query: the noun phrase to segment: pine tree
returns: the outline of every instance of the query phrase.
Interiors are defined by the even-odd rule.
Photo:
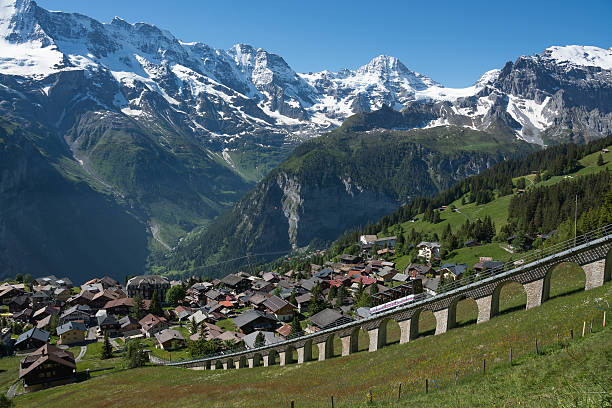
[[[254,345],[254,347],[261,347],[265,345],[265,337],[262,331],[259,331],[255,338]]]
[[[154,290],[151,300],[149,311],[154,315],[159,317],[163,316],[163,310],[160,302],[158,297],[158,293],[157,290]]]
[[[333,285],[331,285],[329,290],[328,293],[328,301],[331,302],[337,295],[337,288]]]
[[[322,291],[320,285],[316,285],[311,292],[312,296],[310,305],[309,310],[310,315],[313,315],[321,311],[326,307],[322,297]]]
[[[101,359],[108,359],[113,357],[112,353],[113,351],[107,334],[105,333],[104,337],[104,341],[100,356]]]
[[[291,330],[290,334],[294,334],[302,332],[302,329],[299,321],[297,316],[295,316],[291,324]]]
[[[192,334],[194,334],[198,332],[198,326],[199,326],[194,317],[193,319],[192,317],[190,325],[190,329],[189,329]]]
[[[600,153],[598,157],[597,164],[599,166],[603,166],[604,164],[604,162],[602,154]]]
[[[144,301],[143,300],[139,294],[138,293],[134,296],[133,300],[133,304],[131,309],[131,313],[132,317],[138,320],[142,319],[145,315]]]
[[[297,304],[296,300],[297,294],[295,290],[296,289],[294,289],[291,294],[288,300],[289,303],[294,306],[297,306]]]
[[[341,286],[338,291],[336,301],[336,306],[339,307],[343,305],[346,297],[346,288],[343,286]]]

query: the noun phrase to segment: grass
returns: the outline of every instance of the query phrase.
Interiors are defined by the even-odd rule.
[[[237,328],[231,319],[225,319],[216,323],[216,325],[222,329],[224,331],[237,331]]]
[[[533,357],[534,337],[538,337],[542,347],[556,342],[557,333],[567,340],[570,328],[578,334],[583,322],[594,320],[594,327],[601,328],[602,308],[612,300],[612,282],[590,291],[576,291],[584,278],[568,263],[557,268],[553,276],[551,299],[539,307],[529,310],[516,310],[525,299],[521,286],[505,285],[501,295],[501,315],[479,325],[463,324],[475,320],[474,304],[466,301],[458,306],[459,327],[439,336],[425,336],[405,344],[393,344],[374,353],[360,352],[347,357],[287,366],[223,371],[198,371],[169,367],[146,367],[97,377],[85,382],[46,390],[16,398],[17,405],[47,407],[86,405],[90,407],[125,406],[138,407],[157,406],[180,407],[232,407],[289,406],[289,400],[295,400],[298,407],[320,407],[328,404],[330,396],[334,395],[337,407],[364,406],[365,393],[371,389],[378,401],[384,400],[387,407],[396,398],[398,382],[402,382],[406,395],[403,404],[414,406],[495,406],[516,406],[519,396],[523,406],[556,406],[569,401],[570,383],[582,391],[597,391],[596,385],[589,383],[590,373],[609,373],[611,337],[609,329],[572,346],[573,354],[552,347],[541,349],[547,356]],[[441,389],[426,396],[422,391],[424,378],[434,379]],[[433,328],[433,316],[423,313],[419,332],[426,333]],[[490,372],[485,383],[479,373],[483,358],[487,360]],[[508,368],[507,359],[510,346],[514,351],[515,367]],[[452,387],[456,370],[460,371],[460,387]],[[362,334],[359,349],[367,348],[367,338]],[[538,393],[547,399],[546,405],[539,405]],[[390,338],[395,327],[391,323],[388,327]],[[579,398],[587,398],[591,394],[578,394]]]
[[[497,232],[507,223],[509,203],[513,195],[507,195],[496,198],[487,204],[478,205],[471,203],[462,205],[460,199],[448,204],[446,209],[440,211],[441,222],[434,224],[423,220],[423,214],[416,215],[416,222],[407,222],[389,228],[389,235],[397,235],[399,231],[399,225],[408,233],[413,227],[415,231],[427,233],[431,236],[435,233],[440,237],[449,223],[453,231],[457,231],[465,222],[468,216],[472,221],[486,216],[490,216],[495,225]],[[548,180],[534,183],[535,175],[525,175],[527,179],[532,180],[526,182],[527,189],[555,184],[562,181],[568,176],[574,178],[596,173],[606,169],[612,172],[612,152],[603,154],[604,160],[604,166],[597,166],[599,151],[583,158],[579,162],[582,167],[577,171],[566,176],[558,176],[552,177]],[[452,252],[442,262],[459,263],[467,263],[470,267],[479,260],[479,256],[487,256],[499,261],[506,261],[511,259],[511,254],[503,250],[497,242],[473,248],[461,248]],[[410,257],[406,255],[399,256],[390,259],[396,263],[396,268],[401,271],[410,263]],[[451,205],[455,206],[462,213],[451,211]],[[612,150],[612,145],[608,148]],[[516,184],[517,176],[514,180]]]

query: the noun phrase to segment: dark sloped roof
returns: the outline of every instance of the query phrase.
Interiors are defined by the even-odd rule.
[[[36,328],[32,328],[18,337],[15,343],[16,345],[31,338],[39,340],[43,342],[49,342],[50,334],[46,331]]]
[[[353,321],[353,319],[343,315],[335,310],[327,308],[316,314],[309,319],[313,324],[321,329],[324,329],[330,326],[335,325],[347,323]]]
[[[288,302],[282,299],[277,296],[272,296],[263,303],[264,306],[269,309],[273,312],[275,312],[285,307],[290,304]]]
[[[232,319],[235,325],[240,328],[250,323],[259,318],[265,318],[276,321],[277,320],[275,316],[264,313],[260,311],[251,309],[237,316]]]
[[[62,334],[72,330],[84,331],[87,330],[85,325],[83,324],[85,323],[77,322],[69,322],[65,324],[60,326],[56,328],[58,336],[59,335],[63,335]]]

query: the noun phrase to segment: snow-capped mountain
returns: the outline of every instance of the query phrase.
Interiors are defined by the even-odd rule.
[[[423,126],[454,124],[485,130],[499,118],[525,140],[543,144],[542,134],[551,128],[573,131],[572,116],[564,109],[575,105],[563,97],[569,86],[577,85],[580,93],[595,87],[609,93],[612,50],[579,46],[553,47],[532,57],[523,57],[501,70],[489,71],[471,87],[460,89],[446,88],[426,76],[410,70],[396,58],[380,55],[358,69],[302,74],[296,73],[280,56],[240,43],[228,50],[219,50],[202,43],[184,43],[168,32],[144,23],[130,24],[116,17],[109,23],[101,23],[83,15],[46,11],[29,0],[0,0],[0,74],[13,78],[24,77],[30,87],[37,86],[47,96],[54,92],[51,78],[70,71],[82,72],[88,88],[80,98],[80,106],[87,100],[87,110],[120,112],[147,125],[161,120],[179,131],[192,134],[213,150],[234,149],[247,135],[265,135],[266,145],[284,143],[294,137],[312,136],[339,125],[349,116],[357,112],[368,112],[387,105],[399,110],[417,103],[433,104],[437,117]],[[610,106],[585,106],[588,118],[582,117],[580,127],[591,136],[608,132]],[[57,128],[65,130],[74,126],[74,111],[56,111],[48,119]],[[31,89],[14,89],[4,78],[3,84],[16,92],[27,95]],[[46,101],[36,101],[44,107]]]

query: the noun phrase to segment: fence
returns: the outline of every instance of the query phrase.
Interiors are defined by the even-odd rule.
[[[435,299],[445,296],[448,292],[472,285],[476,285],[480,282],[517,269],[526,267],[531,264],[593,242],[612,235],[612,223],[605,226],[568,240],[550,246],[540,250],[535,250],[522,256],[519,260],[509,261],[498,267],[483,272],[477,275],[474,282],[467,282],[455,281],[440,287],[438,295],[430,297],[423,294],[417,297],[409,305],[402,305],[395,308],[372,316],[372,317],[355,322],[347,323],[340,321],[327,327],[316,334],[321,334],[325,332],[330,332],[339,327],[359,326],[370,319],[375,319],[385,315],[391,314],[398,310],[406,309],[412,307],[417,303]],[[285,341],[271,346],[266,346],[249,349],[243,346],[195,359],[182,359],[170,361],[162,360],[163,362],[155,364],[176,365],[181,365],[200,362],[225,357],[232,357],[247,352],[255,352],[275,347],[299,338],[312,335],[313,334],[303,331],[298,333],[290,334]]]
[[[560,352],[566,352],[583,339],[593,333],[604,331],[610,331],[609,325],[605,326],[605,312],[597,312],[590,320],[576,322],[558,330],[535,334],[532,338],[513,342],[506,345],[505,352],[484,356],[467,364],[463,361],[454,364],[450,361],[448,367],[459,367],[454,370],[450,369],[445,372],[427,372],[418,378],[408,378],[393,383],[377,385],[363,391],[361,396],[343,398],[338,395],[322,396],[321,401],[314,405],[318,406],[365,406],[378,405],[387,406],[399,401],[406,401],[408,407],[410,402],[415,400],[415,396],[440,392],[449,391],[456,387],[466,386],[474,381],[486,381],[487,376],[492,374],[499,375],[502,370],[523,364],[526,360],[539,356],[553,355]],[[304,401],[301,406],[298,398],[291,398],[286,405],[295,408],[306,406],[314,406],[312,400]],[[606,394],[608,399],[612,398],[609,391],[603,390],[601,394]],[[437,405],[432,399],[432,406]],[[325,399],[330,402],[324,404]],[[528,377],[523,381],[529,381]]]

